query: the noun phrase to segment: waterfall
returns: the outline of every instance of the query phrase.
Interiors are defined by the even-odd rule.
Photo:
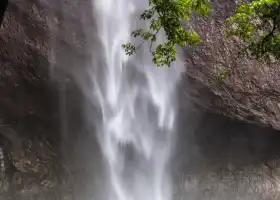
[[[125,54],[121,46],[130,40],[131,30],[144,24],[139,21],[139,15],[148,5],[148,0],[141,1],[137,0],[93,0],[93,11],[95,20],[97,24],[97,34],[100,44],[93,47],[92,54],[92,65],[86,70],[93,88],[84,90],[90,99],[100,110],[101,120],[96,122],[97,136],[108,171],[108,184],[104,190],[108,193],[108,200],[172,200],[172,187],[168,161],[171,155],[176,125],[176,87],[183,69],[183,64],[179,61],[171,67],[157,67],[153,64],[149,44],[143,43],[136,55],[129,57]],[[89,113],[88,120],[92,119]],[[160,41],[165,41],[163,36]]]

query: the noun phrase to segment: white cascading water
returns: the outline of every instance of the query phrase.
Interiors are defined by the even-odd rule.
[[[170,200],[172,195],[171,188],[171,181],[168,170],[169,162],[175,129],[176,107],[176,86],[183,68],[182,63],[174,65],[170,68],[166,67],[159,68],[153,64],[149,49],[149,44],[143,44],[135,56],[129,57],[125,55],[121,45],[131,40],[130,34],[132,30],[136,28],[134,24],[139,24],[139,12],[143,11],[148,4],[148,0],[113,0],[93,0],[93,10],[97,24],[98,37],[101,45],[98,50],[101,56],[97,56],[96,47],[93,56],[95,67],[98,62],[98,71],[89,69],[88,73],[94,86],[93,90],[92,101],[97,102],[102,114],[102,121],[97,126],[97,132],[98,138],[105,161],[108,165],[109,177],[107,188],[104,189],[109,195],[107,200]]]

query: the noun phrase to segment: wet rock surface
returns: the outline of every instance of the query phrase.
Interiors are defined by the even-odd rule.
[[[64,101],[60,102],[58,92],[63,92],[55,76],[61,77],[59,72],[65,68],[78,67],[83,64],[85,58],[84,23],[93,21],[88,11],[92,11],[90,1],[79,2],[75,1],[52,1],[30,0],[26,1],[10,0],[3,23],[0,29],[0,161],[0,198],[5,200],[12,199],[20,200],[31,199],[61,199],[66,200],[74,198],[73,182],[75,178],[73,170],[72,147],[65,133],[70,132],[60,120],[63,115],[66,119],[66,115],[76,114],[71,113],[71,109],[77,104],[70,100],[71,108],[68,108],[67,113],[63,113],[63,106],[57,106]],[[77,117],[68,123],[77,124]],[[55,79],[51,80],[50,75]],[[76,128],[72,128],[74,133]]]
[[[233,120],[214,114],[196,111],[191,113],[180,115],[180,128],[176,150],[172,163],[175,180],[174,189],[174,195],[175,199],[188,199],[192,200],[209,199],[218,200],[222,199],[233,200],[237,199],[244,200],[249,200],[253,199],[258,200],[270,200],[279,199],[280,195],[279,191],[280,169],[280,149],[279,145],[280,139],[279,132],[273,130],[252,125]]]
[[[48,92],[41,87],[40,93],[29,90],[29,93],[23,93],[22,89],[10,91],[10,95],[0,100],[0,116],[1,116],[0,131],[0,199],[7,200],[19,200],[32,199],[36,200],[51,199],[63,199],[65,192],[69,197],[69,190],[70,174],[66,171],[67,165],[63,160],[61,156],[60,146],[59,123],[55,113],[56,108],[52,102]],[[44,100],[38,101],[42,96]]]

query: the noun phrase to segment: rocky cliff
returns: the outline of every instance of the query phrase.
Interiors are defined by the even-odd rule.
[[[92,145],[90,135],[84,138],[79,129],[79,112],[74,112],[80,94],[75,91],[58,99],[55,95],[50,95],[50,76],[61,76],[59,72],[65,68],[75,68],[83,66],[88,59],[87,48],[94,36],[85,35],[84,29],[95,29],[91,16],[92,9],[90,1],[62,0],[12,0],[5,15],[3,25],[0,30],[0,193],[0,199],[8,200],[11,195],[16,199],[89,199],[75,196],[75,191],[86,197],[84,190],[93,190],[88,182],[98,175],[102,168],[97,144]],[[230,121],[221,116],[204,114],[196,112],[188,112],[188,118],[179,117],[181,121],[178,155],[181,163],[175,171],[182,179],[180,172],[185,170],[183,189],[199,195],[192,197],[187,194],[190,199],[204,198],[213,199],[222,198],[235,199],[241,197],[248,198],[263,199],[279,198],[278,178],[279,174],[279,132]],[[238,41],[233,38],[226,38],[224,20],[233,13],[237,3],[233,0],[214,0],[214,11],[209,18],[197,18],[185,26],[193,26],[200,34],[204,42],[198,49],[185,49],[186,59],[186,73],[183,78],[180,93],[181,106],[190,109],[194,104],[198,107],[239,119],[272,127],[276,129],[280,128],[278,98],[280,93],[278,76],[280,76],[277,66],[269,67],[252,59],[238,57]],[[68,143],[68,148],[61,143],[61,132],[73,132],[72,136],[75,146]],[[76,166],[67,165],[61,157],[63,152],[69,156],[77,157]],[[218,84],[216,76],[220,71],[229,71],[229,78]],[[74,88],[69,83],[62,81],[53,88],[63,89]],[[63,126],[59,125],[59,111],[68,112],[60,117],[70,117]],[[78,176],[73,171],[74,167],[85,176]],[[57,104],[65,105],[65,99],[69,101],[60,111]],[[100,187],[100,178],[93,187]],[[73,188],[73,181],[78,184],[80,188]],[[64,194],[58,196],[58,190],[62,190]],[[227,196],[229,189],[233,198]],[[94,170],[94,175],[88,176]],[[275,167],[271,162],[276,161]],[[88,152],[92,152],[89,159]],[[216,197],[220,194],[226,196]],[[182,158],[189,159],[185,162]],[[219,188],[222,193],[217,193]],[[64,140],[70,136],[66,135]],[[66,86],[61,88],[56,86]]]
[[[272,127],[276,129],[280,129],[280,103],[279,99],[280,91],[280,71],[277,65],[269,66],[250,58],[238,55],[242,47],[237,38],[228,38],[225,32],[226,28],[225,19],[233,15],[235,9],[238,5],[238,1],[232,0],[213,0],[213,11],[208,18],[195,17],[191,23],[187,24],[195,29],[203,39],[203,42],[198,49],[185,49],[187,57],[186,62],[187,73],[186,78],[190,79],[185,82],[183,89],[185,92],[185,99],[187,98],[198,103],[200,107],[235,118],[246,121]],[[218,80],[223,73],[227,73],[228,77],[221,82]]]
[[[280,92],[279,71],[277,66],[268,66],[253,59],[239,57],[237,52],[240,48],[238,40],[234,38],[227,38],[225,31],[226,27],[225,19],[232,15],[237,5],[237,0],[213,0],[213,11],[208,18],[195,17],[187,26],[192,26],[202,36],[203,42],[197,49],[185,48],[187,72],[184,77],[181,92],[182,107],[190,101],[202,108],[223,114],[231,117],[280,129],[280,103],[278,99]],[[88,45],[95,36],[86,35],[85,29],[94,29],[94,24],[91,15],[92,10],[90,0],[82,3],[77,1],[71,2],[35,0],[24,1],[12,0],[6,13],[2,28],[0,30],[0,87],[5,89],[1,89],[0,95],[4,95],[6,89],[25,85],[38,87],[45,84],[49,76],[50,69],[77,68],[86,63]],[[228,77],[222,82],[217,83],[217,74],[224,72],[229,73]]]
[[[52,76],[56,74],[56,69],[73,66],[84,59],[78,59],[86,55],[83,51],[82,31],[76,32],[82,29],[80,16],[87,13],[83,7],[89,7],[84,3],[79,5],[73,1],[69,2],[30,0],[24,1],[12,0],[8,6],[0,31],[0,167],[0,199],[69,199],[72,193],[67,190],[71,187],[65,177],[70,177],[71,171],[67,166],[61,150],[65,151],[64,144],[62,144],[60,135],[61,131],[59,116],[58,99],[57,92],[59,88],[57,82],[50,81]],[[63,15],[63,10],[68,10],[70,15]],[[72,155],[68,147],[68,156]],[[78,12],[83,9],[83,13]],[[64,196],[63,191],[67,192]],[[73,106],[75,103],[70,102]]]

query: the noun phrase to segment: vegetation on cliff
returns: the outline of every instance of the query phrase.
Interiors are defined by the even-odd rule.
[[[243,40],[248,54],[264,61],[270,61],[280,58],[280,0],[258,0],[250,3],[243,3],[237,10],[236,15],[228,19],[230,27],[228,31],[229,34],[237,36]]]
[[[149,0],[149,8],[140,15],[140,20],[147,20],[149,24],[149,30],[138,29],[132,32],[132,37],[141,37],[143,42],[147,41],[150,42],[150,50],[153,57],[153,61],[157,66],[172,65],[170,64],[176,60],[176,45],[183,46],[195,46],[202,42],[198,34],[192,29],[183,27],[182,20],[190,20],[196,13],[206,17],[211,10],[211,4],[209,0]],[[256,0],[250,3],[244,3],[236,10],[236,14],[227,20],[229,27],[227,31],[229,35],[239,37],[244,43],[244,52],[249,55],[265,61],[271,61],[280,58],[280,0]],[[123,44],[123,47],[127,55],[132,55],[137,51],[137,47],[131,43]],[[161,29],[165,30],[166,38],[166,42],[162,43],[157,43],[157,36]]]

